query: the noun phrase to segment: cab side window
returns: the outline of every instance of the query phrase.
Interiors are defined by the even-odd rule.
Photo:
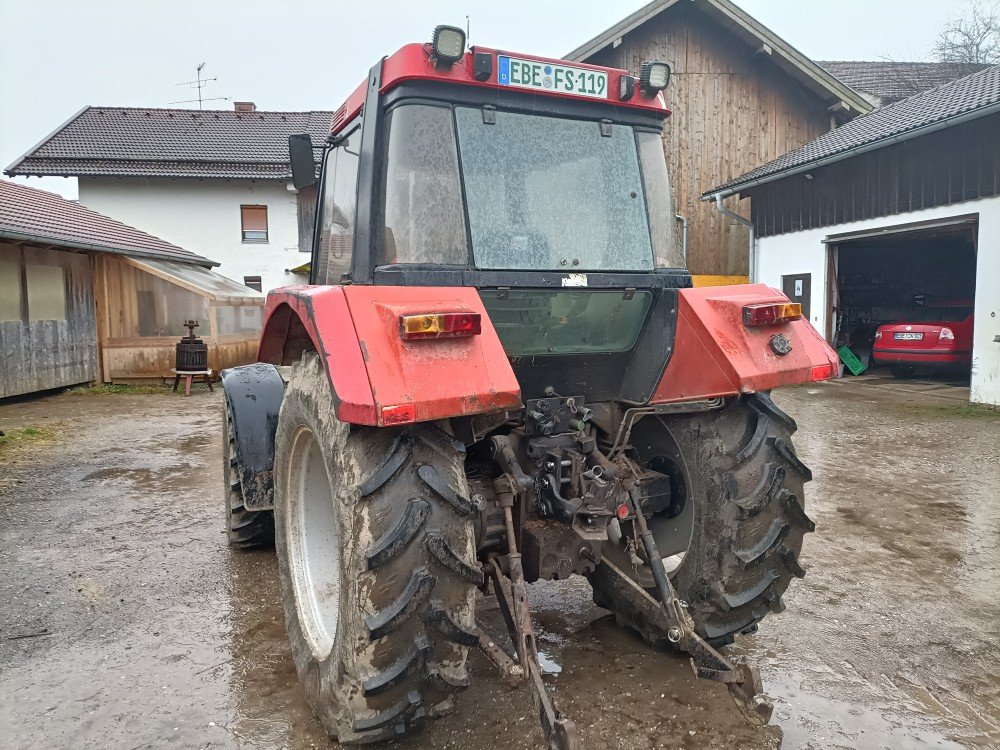
[[[354,238],[358,166],[358,153],[361,137],[359,128],[346,141],[327,154],[322,191],[319,244],[315,277],[320,284],[340,284],[345,274],[350,272]]]
[[[399,107],[391,111],[385,182],[384,239],[379,256],[379,264],[414,263],[455,264],[466,265],[469,261],[456,140],[451,108],[414,104]]]

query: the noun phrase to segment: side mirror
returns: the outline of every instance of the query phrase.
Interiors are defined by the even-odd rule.
[[[289,136],[289,151],[293,184],[296,189],[300,189],[314,185],[317,181],[311,136],[307,134],[294,134]]]

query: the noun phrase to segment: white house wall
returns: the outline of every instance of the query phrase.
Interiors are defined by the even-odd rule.
[[[971,391],[971,401],[1000,405],[1000,344],[994,338],[1000,336],[1000,197],[993,197],[913,212],[760,238],[757,247],[758,280],[780,290],[782,275],[812,273],[810,309],[813,325],[825,336],[827,324],[827,290],[828,286],[827,247],[822,241],[831,234],[862,231],[917,222],[975,213],[979,214],[975,323]]]
[[[299,252],[296,194],[285,181],[107,178],[79,177],[79,196],[81,204],[221,263],[216,272],[242,283],[245,276],[261,276],[263,292],[281,286],[307,282],[307,278],[285,272],[308,261],[308,255]],[[241,231],[240,205],[267,205],[269,242],[265,243],[243,243]]]

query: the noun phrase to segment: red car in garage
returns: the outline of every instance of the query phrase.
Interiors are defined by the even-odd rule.
[[[933,304],[918,309],[899,322],[881,326],[876,331],[873,352],[874,363],[888,365],[895,376],[902,377],[911,376],[916,369],[969,369],[971,365],[973,332],[973,303],[970,299],[950,302]]]

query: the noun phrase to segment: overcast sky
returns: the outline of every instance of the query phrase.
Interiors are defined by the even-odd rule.
[[[206,61],[205,76],[219,78],[205,89],[204,96],[255,101],[261,110],[335,109],[378,58],[407,42],[427,39],[435,24],[464,25],[466,13],[471,15],[471,42],[558,58],[645,4],[642,0],[607,1],[585,0],[499,0],[492,2],[429,0],[403,2],[303,0],[0,0],[0,169],[6,167],[85,105],[165,107],[196,96],[195,90],[174,84],[194,79],[196,65]],[[940,24],[964,9],[966,0],[736,0],[743,9],[812,59],[861,60],[870,59],[927,60]],[[27,184],[76,197],[75,179],[31,178]],[[231,101],[216,101],[205,106],[230,109]]]

